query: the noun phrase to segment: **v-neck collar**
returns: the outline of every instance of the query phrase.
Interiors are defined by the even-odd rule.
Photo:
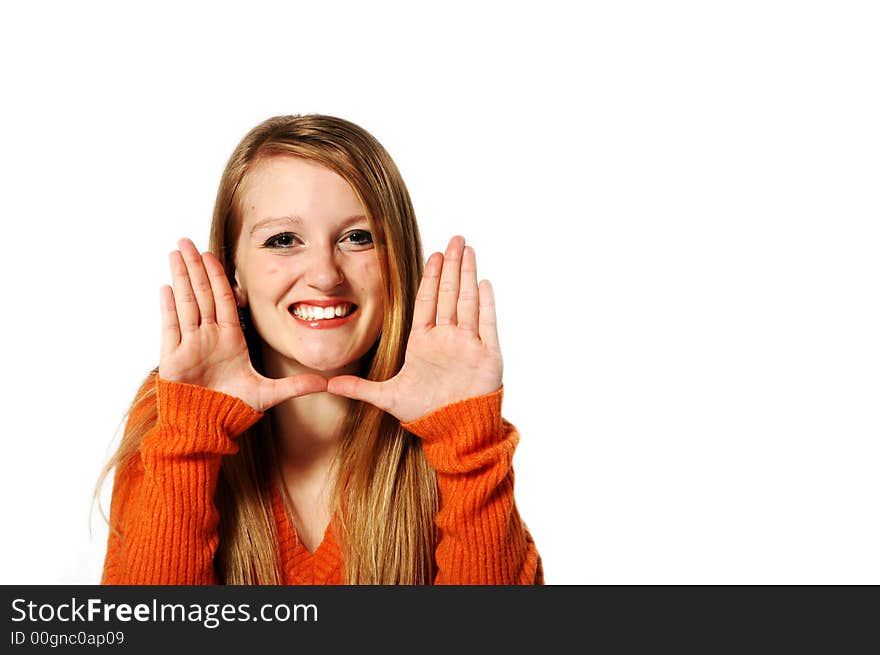
[[[314,551],[310,552],[300,540],[277,486],[272,487],[272,504],[278,537],[278,545],[285,584],[342,584],[342,555],[334,533],[331,520],[324,532],[323,538]]]

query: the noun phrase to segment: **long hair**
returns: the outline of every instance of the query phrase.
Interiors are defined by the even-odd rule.
[[[235,274],[234,254],[242,224],[243,204],[249,173],[266,158],[289,156],[310,160],[334,171],[349,183],[365,208],[382,273],[385,309],[381,335],[362,362],[360,375],[377,382],[394,376],[402,367],[423,260],[419,233],[411,200],[397,167],[382,145],[363,128],[337,117],[309,114],[272,117],[251,130],[234,150],[223,172],[215,204],[208,248],[222,261],[231,285]],[[352,584],[430,584],[435,574],[434,550],[438,539],[434,520],[439,504],[436,477],[425,458],[418,438],[404,430],[395,418],[369,404],[351,400],[352,410],[344,420],[342,441],[335,461],[336,481],[332,496],[332,516],[345,564],[345,582]],[[239,453],[223,457],[215,500],[220,516],[218,551],[214,563],[220,580],[228,584],[282,584],[280,562],[270,498],[271,484],[278,484],[278,441],[267,415],[239,438]],[[144,435],[157,423],[155,414],[127,428],[121,443],[102,473],[101,480],[115,467],[137,452]],[[244,331],[253,365],[261,372],[259,336],[245,314]],[[146,385],[129,410],[153,399],[153,385]],[[280,484],[285,504],[290,505],[285,487]]]

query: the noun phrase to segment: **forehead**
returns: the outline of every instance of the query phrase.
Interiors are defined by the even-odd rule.
[[[342,216],[363,213],[363,206],[349,183],[334,171],[316,162],[289,156],[276,156],[261,162],[246,175],[241,205],[244,228],[268,217],[300,215],[305,220],[335,220]]]

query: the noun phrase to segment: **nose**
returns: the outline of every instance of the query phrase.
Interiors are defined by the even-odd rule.
[[[335,258],[336,252],[334,248],[316,248],[312,248],[305,275],[306,283],[314,289],[327,292],[331,291],[342,284],[345,278],[339,265]]]

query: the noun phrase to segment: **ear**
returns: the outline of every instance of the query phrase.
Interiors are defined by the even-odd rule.
[[[240,281],[238,272],[236,272],[234,277],[233,292],[237,306],[241,309],[247,307],[247,293]]]

